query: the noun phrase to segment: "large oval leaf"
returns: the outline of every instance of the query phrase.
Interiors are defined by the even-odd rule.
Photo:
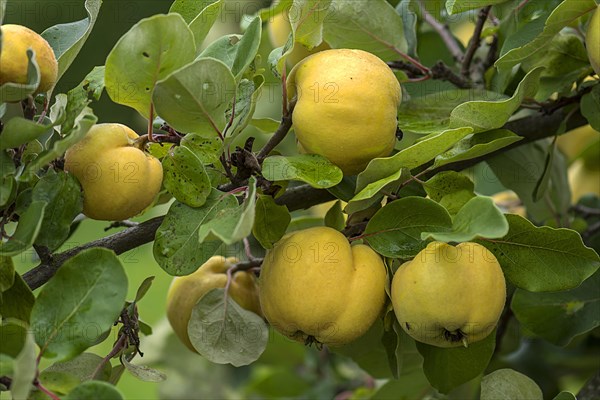
[[[59,360],[67,360],[76,356],[95,343],[97,337],[112,327],[123,307],[127,291],[127,277],[119,260],[112,251],[101,248],[93,248],[84,251],[65,262],[55,275],[42,289],[33,308],[31,317],[36,343],[40,346],[42,354],[47,357],[55,357]]]

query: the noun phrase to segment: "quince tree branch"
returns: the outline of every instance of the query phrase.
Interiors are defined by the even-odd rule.
[[[112,235],[85,244],[58,254],[49,256],[46,260],[23,275],[25,282],[33,289],[41,287],[52,277],[64,262],[86,249],[97,247],[102,247],[112,250],[118,255],[154,240],[154,236],[164,217],[156,217]],[[484,160],[518,146],[548,137],[553,136],[567,114],[565,110],[561,109],[550,115],[541,114],[523,118],[507,123],[504,127],[525,138],[524,139],[488,155],[473,159],[449,164],[433,171],[452,170],[459,171],[471,167]],[[286,205],[290,211],[308,208],[335,198],[327,190],[311,188],[308,184],[288,188],[282,196],[276,199],[276,203],[280,205]],[[571,130],[588,123],[580,113],[576,113],[569,118],[567,125],[567,130]]]

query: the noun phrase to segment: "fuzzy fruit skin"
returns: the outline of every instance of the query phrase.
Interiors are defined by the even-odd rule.
[[[239,261],[234,257],[226,258],[221,256],[213,256],[197,270],[189,275],[174,278],[168,291],[167,298],[166,313],[169,321],[174,331],[182,342],[192,351],[197,352],[188,338],[188,325],[193,307],[203,296],[213,289],[225,287],[227,282],[227,269]],[[258,288],[256,279],[252,272],[238,271],[233,275],[233,279],[229,288],[229,296],[243,308],[262,316],[258,295]]]
[[[11,24],[1,25],[2,35],[2,46],[0,54],[0,85],[9,82],[23,84],[27,83],[27,78],[28,60],[26,52],[29,47],[35,52],[36,60],[40,70],[40,83],[35,93],[46,92],[52,88],[56,82],[58,73],[58,64],[52,48],[44,38],[35,32],[24,26]]]
[[[131,145],[138,136],[134,131],[122,124],[109,123],[94,125],[83,139],[68,150],[65,155],[65,170],[73,174],[79,181],[82,186],[84,199],[83,211],[86,216],[99,220],[119,221],[135,216],[151,204],[161,188],[163,172],[160,160]]]
[[[457,333],[459,329],[465,336],[467,344],[479,341],[487,337],[495,327],[503,310],[506,298],[506,282],[502,271],[498,262],[491,252],[481,245],[470,242],[461,243],[455,247],[441,242],[432,242],[413,259],[401,265],[393,277],[391,293],[393,307],[398,320],[404,331],[417,341],[440,347],[455,347],[464,345],[462,336],[450,338],[446,332]]]
[[[591,64],[595,72],[600,75],[600,4],[598,6],[589,22],[587,30],[585,39],[588,56]]]
[[[273,47],[281,47],[287,42],[289,34],[291,33],[288,12],[283,12],[276,15],[271,19],[270,19],[267,27],[270,41]],[[298,43],[295,43],[292,52],[288,55],[286,60],[289,66],[293,67],[295,65],[303,59],[313,54],[330,48],[326,42],[322,42],[320,45],[310,50]]]
[[[304,59],[293,68],[287,80],[287,87],[289,100],[297,95],[297,102],[292,115],[293,125],[299,144],[304,152],[322,155],[341,168],[345,175],[354,175],[362,171],[372,158],[388,156],[395,145],[397,124],[397,108],[401,100],[401,89],[398,81],[388,66],[375,55],[361,50],[343,49],[332,49],[319,52]]]
[[[353,341],[366,332],[380,314],[385,302],[386,269],[379,255],[366,245],[350,246],[346,237],[336,230],[326,227],[315,227],[287,234],[268,252],[264,259],[259,280],[261,305],[265,317],[274,328],[284,335],[303,343],[310,343],[309,338],[331,346],[339,346]]]

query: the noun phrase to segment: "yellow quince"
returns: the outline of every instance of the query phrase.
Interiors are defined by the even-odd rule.
[[[503,310],[506,298],[506,284],[502,270],[497,260],[491,252],[481,245],[470,242],[461,243],[455,247],[441,242],[432,242],[413,259],[401,265],[393,277],[391,295],[394,311],[403,330],[417,341],[440,347],[453,347],[470,344],[486,338],[494,329]]]
[[[345,236],[330,227],[315,227],[287,234],[268,251],[261,268],[259,281],[261,306],[265,317],[274,328],[287,337],[307,344],[316,343],[338,346],[351,342],[366,332],[380,314],[385,302],[386,269],[380,256],[369,247],[362,244],[351,246]]]
[[[361,50],[345,49],[333,49],[319,52],[304,59],[295,66],[290,73],[287,82],[288,96],[290,100],[296,96],[297,100],[292,116],[293,125],[301,152],[322,155],[340,168],[345,175],[354,175],[362,171],[372,158],[388,156],[394,147],[397,128],[397,108],[401,100],[401,89],[398,81],[388,65],[373,54]]]
[[[28,28],[20,25],[11,24],[7,24],[0,27],[2,34],[2,44],[0,54],[0,85],[11,82],[12,83],[23,84],[27,83],[28,58],[26,51],[31,48],[35,52],[35,56],[40,72],[40,82],[38,87],[36,93],[46,92],[52,88],[56,82],[58,71],[58,64],[52,48],[44,38],[35,32]]]
[[[213,256],[197,270],[189,275],[174,278],[168,291],[167,298],[167,317],[178,338],[191,350],[196,352],[188,336],[188,324],[192,313],[192,309],[201,298],[213,289],[224,288],[227,282],[227,270],[239,261],[232,257]],[[228,295],[243,308],[262,316],[258,295],[258,288],[255,276],[250,271],[238,271],[233,274],[231,283],[229,287]]]
[[[151,204],[161,188],[163,173],[162,166],[159,160],[132,145],[139,136],[127,126],[115,123],[95,124],[82,140],[67,150],[65,157],[65,170],[73,174],[79,181],[82,187],[84,200],[83,211],[85,215],[93,219],[117,221],[127,219],[138,214]]]

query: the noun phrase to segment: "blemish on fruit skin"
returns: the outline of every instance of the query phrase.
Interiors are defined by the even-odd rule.
[[[144,51],[142,54],[144,57],[149,58],[150,57],[149,53],[148,53]]]

